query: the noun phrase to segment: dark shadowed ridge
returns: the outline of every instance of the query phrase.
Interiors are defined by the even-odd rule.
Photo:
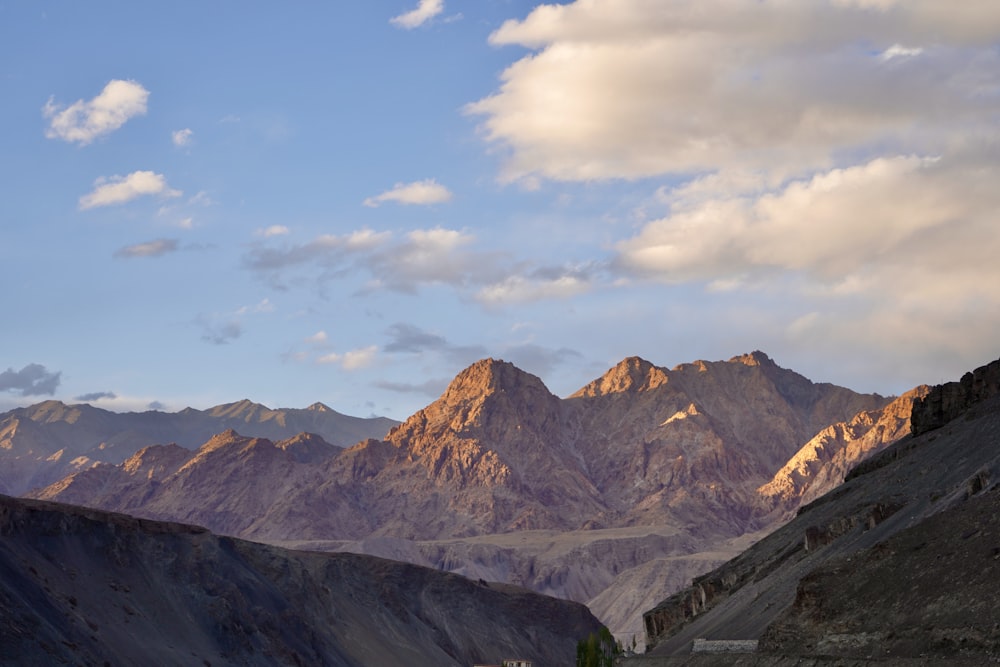
[[[338,667],[434,665],[460,667],[515,657],[534,661],[535,665],[569,665],[574,660],[577,641],[601,626],[583,605],[547,597],[505,585],[473,581],[454,575],[368,556],[296,552],[215,535],[195,526],[137,519],[118,514],[0,496],[0,664],[118,664],[281,665],[324,665]]]

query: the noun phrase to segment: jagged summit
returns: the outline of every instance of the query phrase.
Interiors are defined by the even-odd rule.
[[[308,411],[325,413],[326,412],[332,412],[332,409],[323,403],[321,402],[315,402],[306,408]]]
[[[234,443],[246,443],[251,442],[252,438],[241,435],[235,429],[229,428],[211,437],[198,451],[206,452],[221,448]]]
[[[748,366],[768,366],[773,367],[778,366],[768,355],[761,351],[756,350],[749,353],[732,357],[729,361],[731,363],[741,363]]]
[[[522,370],[510,362],[491,358],[477,361],[458,374],[445,392],[445,398],[485,396],[499,392],[517,391],[527,386],[545,388],[540,378]]]
[[[668,380],[668,375],[664,370],[637,356],[632,356],[624,359],[602,376],[587,385],[573,394],[570,398],[600,396],[619,393],[633,393],[647,391],[666,384]]]

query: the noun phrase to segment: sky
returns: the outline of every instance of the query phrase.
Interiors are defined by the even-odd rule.
[[[317,400],[345,414],[403,419],[435,400],[459,371],[482,357],[504,359],[540,377],[554,394],[567,396],[630,355],[664,367],[758,351],[813,380],[893,396],[918,384],[950,381],[1000,355],[1000,4],[993,0],[586,0],[547,5],[513,0],[241,1],[151,3],[0,0],[0,287],[0,410],[55,399],[116,410],[203,408],[247,398],[272,407],[305,407]]]

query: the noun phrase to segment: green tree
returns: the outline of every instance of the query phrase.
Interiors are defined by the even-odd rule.
[[[615,657],[621,654],[621,647],[607,628],[603,626],[599,632],[590,634],[587,638],[579,641],[577,645],[577,654],[576,667],[613,667]]]

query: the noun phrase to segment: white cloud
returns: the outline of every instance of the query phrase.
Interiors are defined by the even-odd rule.
[[[321,330],[314,334],[305,338],[304,341],[311,344],[323,344],[327,342],[328,336],[326,332]]]
[[[180,129],[171,133],[172,143],[177,147],[183,147],[188,146],[192,143],[193,131],[188,128]]]
[[[83,145],[91,143],[94,139],[112,132],[119,128],[132,117],[146,113],[149,93],[140,83],[129,80],[111,80],[100,93],[90,101],[79,100],[66,108],[57,104],[50,98],[43,108],[43,114],[50,122],[45,136]]]
[[[367,347],[354,350],[342,354],[332,353],[318,357],[316,361],[320,364],[336,364],[345,370],[357,370],[371,365],[374,361],[376,356],[377,350],[377,346],[369,346]]]
[[[96,180],[94,190],[79,199],[79,209],[84,210],[96,207],[125,203],[141,196],[156,195],[161,197],[172,198],[181,196],[183,192],[169,188],[164,176],[150,171],[136,171],[124,177],[114,176],[108,179],[103,178]]]
[[[406,205],[428,205],[448,202],[452,199],[453,195],[446,187],[437,183],[435,179],[427,179],[407,184],[398,183],[390,190],[364,200],[364,205],[368,207],[376,207],[385,202],[394,202]]]
[[[266,228],[258,229],[255,233],[255,235],[267,238],[286,235],[290,233],[290,229],[286,226],[282,225],[273,225]]]
[[[992,45],[1000,29],[1000,3],[964,3],[961,9],[928,0],[894,4],[863,2],[842,3],[736,2],[729,0],[580,0],[567,4],[538,6],[522,21],[508,21],[490,37],[496,45],[515,44],[536,50],[507,68],[497,92],[466,107],[481,118],[485,138],[506,151],[502,180],[517,181],[539,177],[557,180],[631,179],[667,174],[696,176],[725,167],[780,172],[782,179],[829,167],[845,155],[872,155],[874,151],[940,153],[950,135],[976,128],[987,132],[995,124],[989,92],[1000,86],[1000,58]],[[894,67],[884,67],[883,54],[893,54]]]
[[[900,369],[918,363],[971,367],[996,354],[995,332],[1000,324],[1000,262],[1000,191],[993,185],[1000,177],[997,143],[986,143],[944,156],[879,158],[852,167],[832,169],[759,192],[729,196],[718,190],[714,198],[701,191],[691,199],[673,196],[671,215],[648,223],[636,236],[618,245],[617,267],[631,277],[642,276],[670,283],[699,283],[706,286],[706,299],[764,302],[772,322],[785,322],[782,344],[806,352],[867,362],[866,376],[902,377],[914,374]],[[741,331],[753,332],[756,325],[742,322]]]
[[[369,257],[367,263],[373,275],[378,277],[370,286],[382,287],[404,292],[414,292],[417,286],[427,284],[447,284],[460,287],[473,280],[486,279],[497,270],[495,259],[485,254],[467,250],[474,241],[474,236],[457,230],[435,228],[424,230],[415,230],[407,234],[403,241],[383,248]]]
[[[960,265],[966,234],[954,235],[957,230],[983,229],[985,242],[1000,245],[999,235],[987,231],[1000,205],[1000,194],[993,194],[987,184],[1000,174],[1000,168],[957,156],[948,159],[911,157],[878,158],[859,166],[831,170],[760,194],[686,202],[677,198],[672,216],[648,223],[638,236],[619,244],[621,265],[631,271],[673,282],[720,280],[749,275],[759,276],[777,271],[799,271],[825,283],[842,281],[857,271],[893,263],[916,262],[928,267],[939,266],[945,249],[951,252],[949,259]],[[937,238],[947,229],[953,241]]]
[[[372,277],[358,291],[364,293],[385,290],[414,294],[421,288],[434,285],[447,286],[463,292],[484,305],[494,305],[551,299],[569,298],[593,290],[597,282],[599,265],[591,263],[569,266],[543,266],[530,262],[514,260],[503,252],[477,250],[475,236],[465,231],[439,228],[413,230],[402,237],[366,229],[346,235],[322,235],[307,243],[281,248],[256,246],[244,258],[244,266],[284,289],[283,275],[296,270],[319,270],[319,283],[335,278],[339,280],[359,269]]]
[[[397,27],[404,29],[414,29],[424,24],[436,16],[442,13],[444,9],[444,0],[420,0],[417,8],[394,17],[390,19],[390,23]]]
[[[551,299],[561,300],[584,294],[592,290],[594,286],[588,275],[567,272],[552,276],[537,276],[511,275],[499,282],[484,286],[476,294],[476,300],[486,305],[496,305],[528,302]]]

